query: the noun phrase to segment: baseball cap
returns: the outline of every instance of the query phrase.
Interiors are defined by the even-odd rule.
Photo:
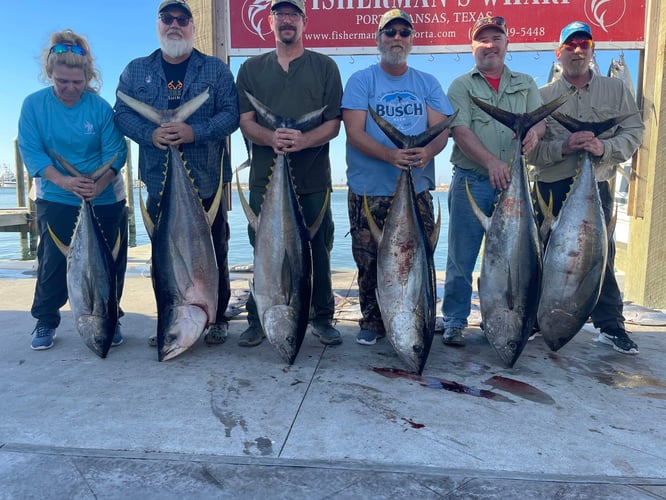
[[[271,10],[274,10],[278,5],[283,4],[289,4],[300,10],[301,14],[305,14],[305,0],[271,0]]]
[[[471,39],[474,40],[481,31],[488,28],[492,27],[501,30],[507,36],[507,31],[505,19],[503,17],[495,16],[487,16],[478,19],[475,23],[471,31]]]
[[[192,13],[188,5],[185,0],[163,0],[160,4],[158,10],[158,14],[164,10],[169,7],[176,7],[181,9],[187,13],[192,18]]]
[[[398,9],[393,9],[384,13],[381,17],[379,22],[378,31],[382,30],[392,21],[400,19],[404,21],[413,29],[413,24],[411,16],[402,10]]]
[[[569,38],[575,34],[580,33],[587,35],[589,39],[593,39],[590,26],[582,22],[576,21],[565,26],[562,30],[560,36],[560,46],[564,44]]]

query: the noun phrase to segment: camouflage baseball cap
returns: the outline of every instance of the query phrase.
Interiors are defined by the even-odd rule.
[[[413,29],[413,22],[411,16],[402,10],[398,9],[393,9],[386,12],[381,16],[378,28],[378,32],[382,30],[391,22],[399,19],[404,21]]]
[[[190,8],[185,0],[163,0],[160,4],[158,10],[158,14],[167,8],[172,7],[180,8],[190,16],[188,17],[192,17],[192,13]]]

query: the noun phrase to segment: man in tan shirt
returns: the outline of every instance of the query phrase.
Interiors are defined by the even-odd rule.
[[[545,103],[573,90],[578,92],[559,108],[558,112],[584,122],[598,122],[625,115],[629,116],[609,130],[597,136],[588,131],[570,132],[551,117],[547,119],[546,133],[530,156],[530,162],[535,165],[538,188],[545,200],[553,196],[553,215],[557,217],[578,169],[580,152],[587,151],[592,157],[606,224],[610,223],[614,207],[614,195],[607,180],[615,176],[615,165],[630,159],[642,141],[643,125],[636,103],[627,87],[620,79],[604,77],[594,74],[589,65],[594,55],[594,43],[590,26],[581,22],[573,22],[563,28],[560,38],[560,45],[555,53],[562,66],[563,77],[539,89]],[[615,350],[627,354],[638,354],[638,347],[627,335],[624,325],[622,296],[615,278],[614,269],[615,246],[613,234],[609,233],[608,258],[599,299],[591,315],[595,327],[601,330],[599,341],[612,345]],[[537,207],[537,216],[540,224],[543,218]]]

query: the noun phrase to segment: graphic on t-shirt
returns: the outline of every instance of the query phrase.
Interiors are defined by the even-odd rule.
[[[376,113],[404,133],[409,134],[411,129],[418,128],[418,132],[422,132],[423,126],[419,127],[419,121],[426,116],[426,107],[423,101],[413,93],[408,91],[395,91],[382,95],[376,105]]]
[[[174,84],[173,80],[167,84],[168,90],[168,98],[169,102],[175,101],[180,103],[183,87],[183,83],[180,81]]]

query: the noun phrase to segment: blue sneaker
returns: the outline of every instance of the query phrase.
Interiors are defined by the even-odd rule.
[[[43,350],[50,349],[54,344],[53,340],[56,336],[56,329],[49,328],[42,326],[36,326],[32,334],[31,348],[34,350]]]
[[[123,337],[120,323],[118,323],[116,327],[115,333],[112,339],[112,343],[111,346],[114,347],[119,345],[123,343]]]

